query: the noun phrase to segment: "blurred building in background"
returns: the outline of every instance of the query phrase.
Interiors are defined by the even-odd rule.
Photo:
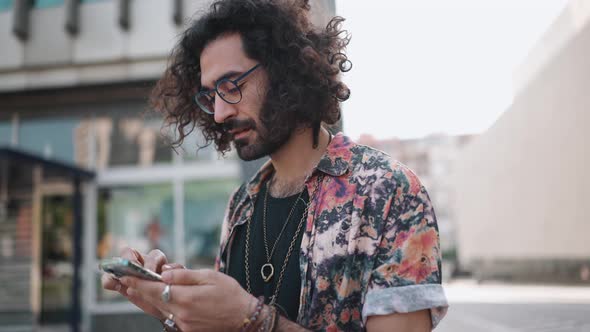
[[[468,145],[456,159],[453,178],[460,264],[472,271],[480,279],[499,278],[538,282],[581,282],[590,285],[590,246],[587,241],[590,230],[590,210],[586,207],[590,201],[590,133],[590,92],[590,2],[583,0],[570,2],[564,11],[552,25],[515,74],[516,94],[512,105],[492,127]]]
[[[217,247],[219,229],[229,194],[252,170],[230,155],[222,161],[211,146],[196,153],[196,147],[201,138],[197,132],[187,139],[177,154],[170,149],[160,117],[146,109],[149,90],[164,70],[168,55],[192,15],[207,6],[210,1],[182,0],[0,0],[0,192],[0,331],[28,331],[71,324],[78,315],[85,331],[157,330],[159,323],[136,309],[119,296],[102,290],[97,266],[100,259],[118,254],[121,247],[128,245],[145,252],[156,247],[162,249],[171,260],[193,267],[211,267]],[[335,13],[334,0],[312,1],[312,13],[317,24],[324,25]],[[80,204],[76,204],[76,174],[90,174],[81,185]],[[53,166],[69,171],[56,178]],[[27,165],[14,155],[29,158]],[[82,281],[80,291],[75,285],[78,278]],[[77,230],[82,236],[77,239],[74,235]],[[74,277],[78,270],[82,273],[80,278]],[[77,254],[82,264],[75,264]]]
[[[453,212],[453,187],[449,177],[455,160],[463,148],[474,137],[469,135],[453,136],[442,134],[434,134],[423,138],[415,139],[392,139],[378,140],[369,135],[361,135],[359,143],[373,147],[385,152],[408,167],[416,173],[427,190],[433,204],[437,218],[440,234],[441,247],[445,261],[444,267],[452,268],[453,263],[456,258],[455,222]],[[450,271],[443,271],[444,279],[450,277]]]

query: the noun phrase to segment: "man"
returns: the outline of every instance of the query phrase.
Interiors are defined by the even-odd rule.
[[[308,20],[307,1],[223,0],[217,2],[186,31],[174,52],[170,66],[152,94],[153,104],[179,132],[180,142],[196,125],[221,153],[227,151],[232,143],[241,159],[252,160],[267,156],[271,158],[251,180],[241,186],[231,197],[222,227],[221,244],[215,270],[189,270],[167,262],[162,252],[154,251],[145,256],[128,247],[122,255],[162,274],[163,282],[154,282],[125,277],[119,282],[103,275],[103,288],[118,291],[144,311],[165,322],[165,330],[264,331],[431,331],[445,314],[447,303],[441,285],[441,259],[435,214],[425,189],[411,171],[382,152],[356,144],[342,134],[332,136],[323,125],[336,123],[340,117],[340,102],[348,99],[349,91],[339,78],[339,73],[351,67],[343,51],[349,40],[340,28],[341,18],[335,18],[324,31],[315,31]]]

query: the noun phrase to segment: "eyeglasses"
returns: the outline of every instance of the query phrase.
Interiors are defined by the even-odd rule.
[[[260,63],[253,67],[235,79],[223,78],[217,81],[214,89],[199,91],[194,97],[196,103],[203,111],[209,114],[214,114],[215,97],[215,93],[224,101],[230,104],[236,104],[240,102],[242,98],[242,93],[240,87],[240,82],[259,67]]]

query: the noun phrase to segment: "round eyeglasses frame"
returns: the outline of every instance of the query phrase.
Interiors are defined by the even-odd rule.
[[[214,92],[224,101],[229,104],[238,104],[242,99],[242,93],[239,85],[240,81],[246,78],[250,74],[260,67],[260,63],[256,65],[233,80],[227,78],[223,78],[217,81],[214,89],[207,90],[203,90],[194,95],[194,99],[199,108],[206,113],[213,115],[214,113],[215,96],[210,95]],[[237,98],[232,99],[228,98],[232,95]],[[227,86],[229,88],[223,89],[219,87]]]

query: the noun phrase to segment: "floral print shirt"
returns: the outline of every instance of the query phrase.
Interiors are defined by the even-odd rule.
[[[306,182],[310,198],[305,230],[299,251],[300,270],[302,283],[297,323],[309,329],[321,331],[364,331],[368,316],[411,312],[426,309],[430,310],[433,329],[446,313],[448,305],[441,283],[441,257],[438,229],[435,214],[427,192],[416,175],[408,168],[381,151],[355,143],[340,132],[332,139],[324,155]],[[235,226],[243,224],[252,216],[254,202],[262,184],[272,174],[273,166],[269,160],[253,178],[235,191],[229,202],[222,228],[220,249],[215,266],[218,271],[225,272],[231,262],[229,255]]]

